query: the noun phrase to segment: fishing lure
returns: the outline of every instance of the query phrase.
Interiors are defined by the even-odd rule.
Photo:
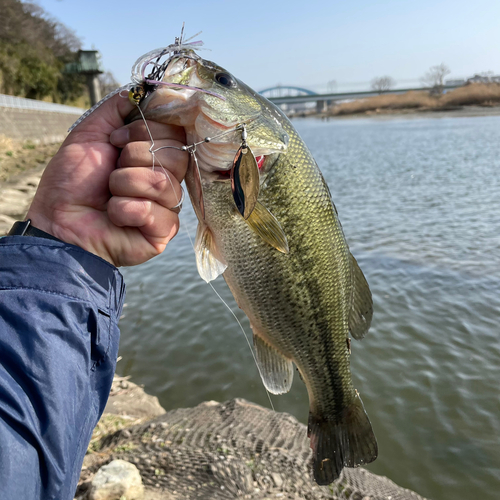
[[[198,51],[203,45],[202,41],[190,41],[201,33],[200,32],[194,35],[187,40],[183,40],[184,32],[184,23],[183,25],[180,37],[176,37],[174,43],[166,47],[159,48],[151,51],[138,58],[132,67],[131,78],[131,82],[116,89],[107,95],[97,103],[81,115],[75,123],[69,128],[68,132],[70,132],[105,102],[116,94],[122,95],[126,91],[129,99],[132,103],[138,106],[142,101],[146,97],[159,86],[169,86],[175,88],[185,88],[209,94],[224,100],[224,97],[208,90],[181,84],[165,82],[161,81],[169,64],[173,57],[181,56],[185,58],[199,59],[199,57],[194,51],[195,47]],[[154,66],[148,75],[146,75],[149,66]]]

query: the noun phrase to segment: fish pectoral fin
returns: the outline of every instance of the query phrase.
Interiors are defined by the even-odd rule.
[[[287,239],[278,221],[270,211],[259,202],[257,202],[254,209],[246,221],[250,228],[266,242],[280,252],[287,254],[289,250]]]
[[[256,334],[254,333],[253,338],[258,368],[265,387],[271,394],[283,394],[289,391],[292,385],[293,377],[293,365],[292,361],[288,359],[277,350]]]
[[[197,268],[201,278],[208,283],[209,282],[215,279],[226,270],[227,266],[217,249],[212,232],[207,225],[199,223],[198,225],[195,243],[194,245],[196,258]]]
[[[353,338],[360,341],[366,334],[371,324],[373,313],[373,305],[372,296],[367,281],[356,260],[351,254],[352,267],[353,273],[353,292],[351,308],[349,316],[349,330]]]

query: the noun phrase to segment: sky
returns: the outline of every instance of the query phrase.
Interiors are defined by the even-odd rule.
[[[139,56],[153,49],[171,44],[185,22],[187,36],[203,31],[199,37],[210,51],[203,51],[200,55],[215,62],[258,91],[278,84],[304,87],[318,92],[327,90],[328,82],[337,81],[337,91],[369,89],[372,78],[388,75],[396,81],[398,87],[422,86],[420,80],[430,67],[444,63],[452,70],[448,78],[461,78],[489,70],[500,75],[500,0],[422,0],[418,1],[400,0],[295,0],[281,1],[189,0],[185,1],[91,0],[38,0],[39,4],[51,15],[73,30],[83,41],[83,49],[99,49],[105,70],[111,71],[120,84],[129,83],[131,66]]]

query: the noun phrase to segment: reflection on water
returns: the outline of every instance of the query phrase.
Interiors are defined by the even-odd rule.
[[[361,394],[379,442],[379,458],[369,469],[433,499],[497,498],[500,487],[500,348],[498,323],[500,315],[500,117],[469,118],[368,120],[296,121],[295,126],[309,146],[329,183],[350,247],[364,271],[373,293],[375,311],[372,329],[362,342],[353,342],[352,366],[355,385]],[[122,328],[120,374],[129,374],[159,398],[164,408],[188,407],[210,399],[221,401],[239,396],[269,407],[269,403],[247,344],[233,317],[212,291],[197,275],[193,251],[184,228],[163,255],[141,266],[124,270],[128,292]],[[297,376],[290,394],[272,397],[275,409],[292,413],[305,423],[308,412],[307,391]],[[250,335],[249,323],[236,305],[222,278],[214,283]],[[185,206],[182,215],[183,225],[194,239],[196,224],[194,213]]]

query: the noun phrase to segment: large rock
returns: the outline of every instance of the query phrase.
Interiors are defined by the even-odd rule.
[[[110,394],[104,413],[116,415],[125,415],[136,418],[150,418],[159,416],[165,413],[165,409],[160,405],[157,397],[148,394],[139,386],[130,381],[127,377],[120,377],[115,375]]]
[[[123,460],[114,460],[99,469],[92,481],[89,498],[91,500],[119,500],[124,497],[127,500],[142,500],[144,497],[144,489],[139,471],[135,465]]]

